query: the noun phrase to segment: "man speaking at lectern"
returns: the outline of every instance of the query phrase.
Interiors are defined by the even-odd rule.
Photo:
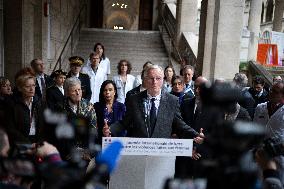
[[[183,121],[180,112],[178,98],[166,92],[162,92],[163,79],[164,75],[163,70],[159,65],[151,65],[145,69],[145,81],[147,90],[129,97],[126,106],[126,114],[122,120],[109,126],[106,121],[103,130],[104,136],[108,137],[112,136],[117,137],[126,132],[126,137],[149,138],[171,138],[172,133],[176,134],[181,138],[193,138],[195,142],[199,144],[203,142],[204,136],[201,128],[200,133],[197,132]]]

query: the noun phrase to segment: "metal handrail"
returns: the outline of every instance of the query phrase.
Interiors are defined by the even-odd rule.
[[[69,34],[67,39],[61,52],[53,69],[53,73],[55,71],[59,63],[59,69],[61,69],[62,60],[62,56],[68,43],[69,43],[69,39],[70,40],[74,30],[75,30],[75,27],[78,23],[79,21],[79,27],[80,29],[80,24],[79,19],[80,21],[81,14],[83,11],[85,7],[86,9],[86,3],[84,3],[84,4],[81,8],[79,12],[75,22]],[[80,33],[80,30],[79,31]],[[71,50],[72,52],[72,49]]]
[[[169,39],[171,44],[170,49],[171,52],[171,47],[173,47],[176,52],[178,56],[179,61],[182,61],[182,58],[179,52],[177,47],[176,47],[174,42],[173,40],[174,36],[172,36],[171,32],[164,16],[164,12],[166,7],[165,7],[164,10],[161,15],[162,17],[162,21],[163,25],[167,31],[167,33],[168,33],[170,37]],[[165,5],[166,6],[166,3],[164,3],[164,7]]]

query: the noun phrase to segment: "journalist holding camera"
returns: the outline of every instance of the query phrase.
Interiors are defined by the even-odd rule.
[[[274,83],[270,90],[268,100],[269,101],[258,105],[256,108],[254,118],[254,122],[260,124],[264,126],[266,130],[265,133],[265,138],[277,138],[282,141],[284,140],[284,119],[283,115],[284,111],[284,83],[282,82],[276,82],[278,83]],[[279,171],[281,182],[284,183],[284,160],[283,153],[273,158],[277,165],[277,170]]]
[[[33,183],[36,179],[37,174],[37,170],[40,164],[46,163],[49,166],[60,166],[64,164],[61,159],[58,150],[52,145],[44,141],[41,145],[36,144],[28,145],[21,144],[16,146],[15,154],[11,155],[8,153],[11,151],[7,134],[2,130],[0,130],[0,188],[7,189],[30,189]]]
[[[263,188],[266,189],[283,189],[283,187],[280,176],[279,172],[277,169],[277,163],[274,158],[275,157],[283,155],[283,144],[279,142],[276,138],[270,138],[266,140],[265,140],[262,147],[258,148],[255,153],[255,160],[259,166],[262,170],[263,178]]]

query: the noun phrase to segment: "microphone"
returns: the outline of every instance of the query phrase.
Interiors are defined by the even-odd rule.
[[[117,141],[113,141],[101,154],[100,153],[96,159],[97,165],[98,166],[106,165],[107,166],[107,170],[105,170],[109,173],[111,173],[114,169],[117,163],[117,161],[119,157],[121,150],[123,146],[121,142]]]
[[[87,174],[85,178],[85,182],[86,184],[90,184],[97,187],[98,188],[106,188],[103,186],[106,186],[109,179],[109,176],[115,168],[118,160],[123,146],[121,142],[117,141],[113,141],[101,154],[100,153],[96,159],[96,163],[95,168],[88,173]]]

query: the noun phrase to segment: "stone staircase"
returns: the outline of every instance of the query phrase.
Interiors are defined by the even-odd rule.
[[[274,67],[270,66],[264,66],[254,61],[249,61],[248,64],[248,74],[251,81],[253,77],[257,75],[261,75],[264,79],[268,87],[272,86],[272,81],[273,77],[279,75],[284,79],[284,66],[278,66]]]
[[[150,61],[163,67],[167,66],[169,63],[169,59],[163,42],[159,31],[124,31],[101,29],[89,28],[85,28],[81,30],[80,37],[78,44],[75,50],[74,55],[78,55],[82,57],[86,60],[93,49],[95,43],[99,42],[103,44],[105,48],[105,55],[110,59],[111,65],[111,79],[113,75],[117,75],[117,64],[121,59],[125,59],[131,62],[132,66],[131,74],[136,76],[136,75],[140,74],[143,65],[146,61]]]
[[[275,76],[280,75],[284,80],[284,66],[280,66],[272,67],[265,66],[264,68],[273,76]]]

